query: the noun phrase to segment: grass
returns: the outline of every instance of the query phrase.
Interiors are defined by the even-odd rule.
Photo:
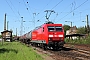
[[[31,47],[27,47],[27,46],[22,44],[18,42],[4,42],[4,44],[2,46],[0,42],[0,60],[43,60],[43,58],[34,51]]]

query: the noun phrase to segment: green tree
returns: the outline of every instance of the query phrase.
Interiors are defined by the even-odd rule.
[[[70,27],[71,26],[67,25],[62,26],[64,27],[64,35],[66,35],[66,31],[70,29]]]
[[[78,30],[77,33],[82,34],[86,34],[87,32],[86,31],[86,27],[80,27],[76,29]]]
[[[0,35],[0,38],[2,38],[2,35]]]

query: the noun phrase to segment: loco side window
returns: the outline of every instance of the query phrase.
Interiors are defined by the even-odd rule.
[[[43,28],[43,33],[44,31],[44,26]]]

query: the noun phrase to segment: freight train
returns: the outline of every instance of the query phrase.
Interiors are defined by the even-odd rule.
[[[64,41],[64,30],[62,24],[55,24],[51,22],[46,22],[48,23],[44,23],[43,25],[37,27],[33,30],[27,33],[20,37],[20,40],[24,43],[28,44],[42,47],[44,49],[50,48],[57,49],[62,48],[63,47],[65,42]]]

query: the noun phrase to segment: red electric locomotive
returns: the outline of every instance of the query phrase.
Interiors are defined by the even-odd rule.
[[[47,47],[52,47],[53,49],[57,49],[61,47],[63,47],[64,43],[64,30],[62,24],[56,24],[49,22],[47,23],[46,23],[38,27],[37,27],[32,31],[31,32],[31,41],[29,41],[33,44],[34,42],[34,44],[42,46],[44,49],[47,49]]]

